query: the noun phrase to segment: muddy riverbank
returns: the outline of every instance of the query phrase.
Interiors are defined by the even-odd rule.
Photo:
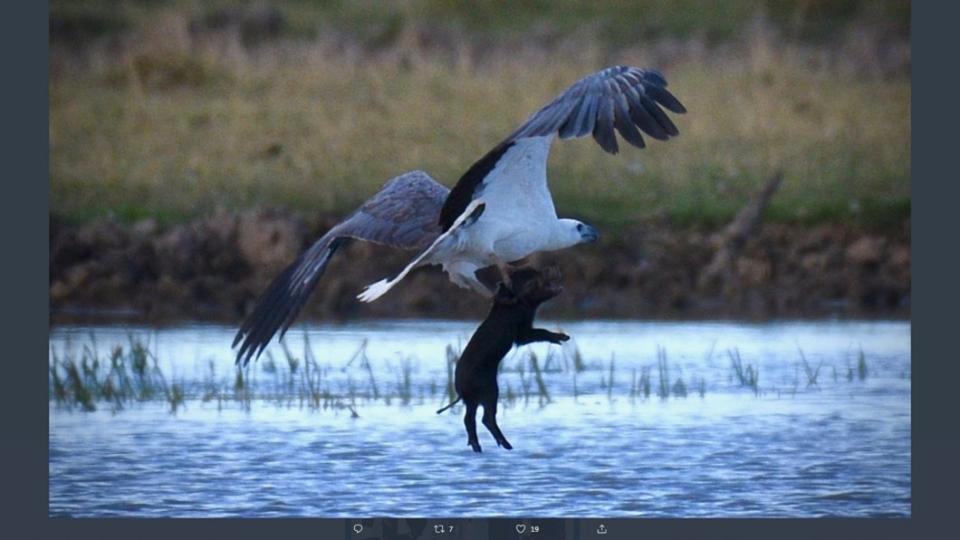
[[[704,281],[700,276],[715,254],[719,229],[684,228],[651,219],[610,235],[599,243],[540,257],[538,263],[557,262],[563,271],[566,291],[545,309],[549,316],[567,318],[735,317],[752,318],[835,315],[848,316],[910,316],[910,223],[880,232],[835,223],[815,226],[767,223],[751,236],[723,279]],[[120,312],[149,319],[175,318],[237,320],[249,311],[272,277],[336,221],[333,215],[308,219],[275,210],[258,210],[235,214],[219,213],[185,224],[162,226],[150,219],[128,225],[107,219],[76,226],[51,217],[50,228],[50,304],[53,318],[104,311]],[[418,271],[388,295],[372,305],[362,305],[353,298],[366,285],[402,268],[411,254],[357,242],[338,253],[304,312],[317,318],[394,317],[479,317],[487,303],[449,283],[437,268]]]

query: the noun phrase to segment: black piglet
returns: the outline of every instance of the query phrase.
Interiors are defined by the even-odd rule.
[[[521,268],[511,273],[512,288],[500,283],[488,315],[472,336],[457,363],[455,374],[455,388],[459,398],[437,412],[442,412],[462,399],[466,408],[464,419],[469,444],[476,453],[482,451],[477,437],[475,416],[478,405],[483,405],[482,422],[491,433],[499,445],[509,450],[513,448],[496,423],[497,402],[499,395],[497,375],[500,362],[513,346],[542,341],[558,344],[569,339],[567,335],[533,327],[536,312],[540,305],[562,292],[559,273],[555,267],[540,271],[533,268]]]

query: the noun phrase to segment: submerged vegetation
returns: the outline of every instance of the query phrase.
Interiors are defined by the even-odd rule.
[[[57,404],[86,411],[96,410],[98,402],[108,403],[114,410],[122,409],[127,403],[163,400],[170,405],[171,412],[175,412],[183,405],[186,398],[183,381],[168,382],[167,378],[158,366],[157,359],[148,346],[148,342],[130,336],[128,347],[118,346],[112,349],[109,354],[101,358],[96,345],[96,340],[91,337],[91,343],[83,346],[79,359],[71,355],[61,358],[52,350],[49,368],[51,397]]]
[[[218,373],[218,365],[211,360],[199,376],[165,373],[149,339],[129,334],[126,345],[117,345],[105,354],[98,349],[94,335],[78,349],[72,343],[49,354],[49,399],[57,408],[90,412],[103,408],[117,412],[139,403],[166,403],[171,413],[192,405],[215,404],[218,409],[234,405],[248,410],[256,403],[318,411],[343,410],[355,417],[362,406],[380,403],[390,406],[443,405],[455,399],[453,376],[459,352],[450,344],[446,351],[446,381],[413,382],[420,365],[406,357],[392,368],[392,381],[373,368],[364,341],[344,364],[319,363],[305,334],[302,354],[294,353],[286,342],[282,342],[283,357],[276,357],[270,349],[260,361]],[[732,386],[725,387],[721,381],[708,381],[703,375],[684,375],[682,367],[669,361],[666,349],[657,346],[655,359],[621,379],[613,356],[607,361],[585,361],[579,348],[550,353],[541,361],[533,351],[524,351],[511,356],[501,364],[501,400],[505,407],[525,406],[547,407],[559,397],[599,399],[613,403],[625,397],[631,404],[656,397],[658,401],[694,397],[705,398],[706,393],[747,387],[756,398],[770,392],[777,396],[797,394],[798,388],[815,386],[822,361],[812,370],[801,350],[794,380],[766,388],[759,385],[759,366],[743,361],[738,349],[727,351],[731,361],[729,376]],[[861,349],[854,368],[848,367],[847,382],[864,382],[868,377],[867,358]],[[801,368],[807,377],[800,381]]]

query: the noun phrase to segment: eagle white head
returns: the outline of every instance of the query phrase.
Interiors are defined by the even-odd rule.
[[[557,237],[556,240],[558,245],[555,249],[562,249],[584,243],[591,243],[597,241],[599,237],[597,230],[593,227],[580,221],[573,219],[566,218],[558,220],[559,226],[556,233]]]

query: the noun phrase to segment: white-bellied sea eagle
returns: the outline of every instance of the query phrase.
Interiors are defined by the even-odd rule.
[[[374,283],[357,296],[366,303],[379,298],[417,266],[439,264],[455,284],[489,295],[492,291],[477,278],[475,271],[495,264],[504,278],[508,282],[507,264],[538,252],[557,250],[598,239],[596,229],[577,220],[558,218],[547,184],[546,171],[549,149],[554,138],[568,139],[592,135],[603,150],[616,155],[618,146],[615,130],[629,143],[642,149],[645,145],[641,132],[664,141],[680,132],[661,107],[677,114],[687,110],[666,88],[668,82],[655,70],[618,66],[602,70],[578,81],[546,105],[467,170],[451,191],[422,171],[412,171],[393,178],[344,221],[330,229],[271,283],[239,330],[232,346],[242,343],[236,361],[245,363],[262,351],[279,329],[282,338],[316,285],[335,251],[348,239],[357,239],[420,252],[397,276]]]

